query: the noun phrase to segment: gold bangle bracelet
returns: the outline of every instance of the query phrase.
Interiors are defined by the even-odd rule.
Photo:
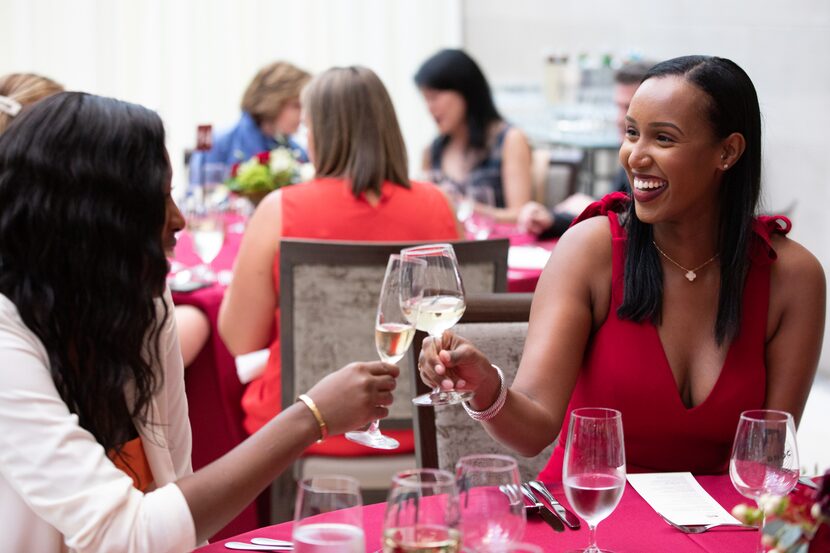
[[[328,430],[327,425],[314,401],[306,394],[302,394],[298,396],[298,400],[302,401],[309,409],[311,411],[319,426],[321,437],[317,442],[319,443],[326,439],[328,435]]]

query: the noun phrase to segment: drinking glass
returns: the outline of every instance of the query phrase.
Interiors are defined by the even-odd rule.
[[[444,243],[419,246],[403,249],[401,253],[402,259],[422,259],[427,263],[423,275],[422,296],[419,300],[414,290],[402,289],[403,297],[402,308],[406,317],[417,329],[428,333],[438,339],[439,348],[441,334],[458,322],[464,313],[465,307],[464,291],[456,257],[452,245]],[[437,386],[432,392],[413,398],[413,403],[423,406],[457,404],[472,398],[472,392],[451,390],[446,391]]]
[[[473,186],[468,186],[466,190],[465,201],[469,206],[470,215],[464,222],[468,235],[478,240],[483,240],[488,238],[492,232],[496,224],[496,220],[494,212],[495,208],[495,197],[494,192],[491,188],[481,186],[477,187]]]
[[[582,552],[575,551],[571,553],[610,553],[608,549],[598,549],[596,542],[596,526],[616,508],[624,491],[626,475],[624,443],[621,413],[615,409],[597,408],[581,408],[571,411],[563,468],[563,485],[567,498],[573,509],[589,526],[589,546]]]
[[[760,409],[746,411],[741,414],[734,439],[730,462],[730,479],[739,493],[758,502],[763,495],[783,496],[789,493],[795,486],[800,475],[795,426],[791,414],[781,411]],[[760,544],[761,531],[757,551],[762,552],[764,547]],[[761,529],[764,522],[762,518]]]
[[[461,534],[459,530],[458,495],[455,479],[451,473],[436,469],[413,469],[400,472],[394,476],[389,492],[383,527],[382,547],[384,553],[459,553],[461,549]]]
[[[191,237],[194,251],[201,261],[200,265],[193,270],[199,280],[206,282],[216,282],[216,276],[209,266],[218,255],[223,246],[225,237],[225,219],[227,203],[220,190],[206,187],[195,190],[185,200],[184,213],[187,223],[187,230]]]
[[[410,299],[417,301],[423,297],[422,280],[426,262],[421,259],[415,258],[404,260],[397,254],[392,254],[389,258],[380,294],[375,322],[375,343],[378,354],[382,361],[394,364],[401,360],[412,342],[415,332],[414,324],[405,317],[402,308],[402,290],[406,289]],[[345,434],[347,439],[376,449],[395,449],[399,447],[398,441],[382,434],[379,429],[379,420],[374,420],[366,431],[352,431]]]
[[[520,478],[516,460],[508,455],[473,455],[462,457],[456,465],[456,481],[459,491],[459,507],[464,545],[477,552],[502,553],[509,551],[509,546],[522,537],[526,524],[526,518],[523,499],[520,487]]]
[[[292,538],[295,553],[364,553],[365,547],[362,513],[362,503],[358,481],[353,478],[345,476],[315,476],[301,481],[298,486],[299,492],[296,501]]]

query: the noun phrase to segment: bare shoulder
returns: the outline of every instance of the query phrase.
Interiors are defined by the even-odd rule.
[[[578,261],[586,261],[592,265],[610,266],[612,251],[612,239],[610,226],[607,216],[598,216],[581,221],[567,230],[558,241],[553,253],[563,262],[567,260]]]
[[[524,132],[515,126],[511,126],[505,134],[504,143],[505,148],[529,148],[529,142]]]
[[[800,291],[807,292],[813,292],[818,288],[824,289],[825,283],[824,271],[818,259],[806,248],[796,241],[780,235],[774,235],[772,239],[772,245],[777,255],[777,261],[773,263],[771,275],[773,291],[781,289],[792,289],[796,294]],[[804,290],[797,290],[803,286]]]

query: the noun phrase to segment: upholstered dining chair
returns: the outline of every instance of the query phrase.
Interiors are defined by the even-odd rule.
[[[324,376],[350,362],[379,359],[374,344],[374,328],[377,303],[389,255],[415,243],[377,243],[283,239],[280,246],[280,328],[282,404],[289,405]],[[279,490],[273,495],[275,519],[290,517],[290,512],[280,512],[277,503],[291,509],[295,481],[317,474],[332,473],[352,475],[360,481],[367,499],[383,500],[392,476],[397,471],[415,466],[412,440],[410,436],[409,449],[405,454],[356,456],[328,455],[307,455],[295,463],[289,479],[284,476],[277,484]],[[508,239],[453,242],[466,292],[506,291]],[[390,416],[382,421],[381,428],[411,430],[413,413],[411,385],[406,373],[411,371],[410,358],[406,357],[399,363],[401,371]]]
[[[415,418],[416,458],[419,467],[447,469],[454,473],[455,464],[461,456],[476,453],[500,453],[516,457],[523,480],[533,479],[544,466],[553,451],[553,444],[532,459],[518,456],[508,448],[500,444],[487,434],[480,423],[471,419],[459,404],[432,408],[420,408]],[[509,386],[514,379],[522,354],[527,331],[532,294],[506,293],[467,295],[465,313],[460,321],[452,330],[472,342],[495,364],[502,368],[505,376],[505,384]],[[422,340],[426,335],[419,332],[414,340],[411,362],[416,366]],[[419,378],[417,371],[412,371],[410,377],[417,393],[426,393],[429,389]]]

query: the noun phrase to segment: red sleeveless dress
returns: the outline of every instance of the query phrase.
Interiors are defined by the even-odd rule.
[[[726,473],[733,440],[740,414],[744,410],[762,408],[765,401],[765,343],[770,281],[770,267],[776,256],[770,241],[772,233],[786,234],[791,229],[790,221],[783,217],[761,217],[755,220],[750,248],[751,264],[744,287],[740,330],[730,346],[719,377],[709,396],[697,406],[688,409],[682,401],[656,328],[650,321],[638,322],[620,319],[617,314],[623,295],[626,234],[619,222],[617,212],[625,208],[629,200],[625,194],[614,193],[591,205],[574,223],[590,217],[604,215],[608,217],[612,234],[612,295],[607,319],[590,339],[576,385],[570,400],[558,442],[550,461],[540,474],[542,481],[561,482],[564,451],[571,410],[582,407],[607,407],[621,410],[628,472],[658,472],[689,471],[696,474]]]
[[[382,183],[380,201],[374,207],[362,196],[357,198],[352,194],[350,182],[344,179],[322,178],[284,188],[282,192],[282,237],[377,242],[416,241],[446,241],[459,239],[455,217],[445,197],[435,185],[411,180],[408,189],[390,182]],[[243,395],[242,406],[245,413],[244,428],[252,434],[281,411],[281,374],[279,337],[270,345],[270,354],[263,375],[249,383]],[[341,436],[335,436],[311,447],[309,452],[348,456],[353,455],[379,454],[385,451],[365,447],[346,440]],[[401,441],[401,448],[387,452],[397,454],[414,450],[412,431],[383,430],[387,434]],[[275,290],[279,291],[279,255],[274,259],[273,274]],[[275,314],[275,328],[279,329],[279,309]]]

